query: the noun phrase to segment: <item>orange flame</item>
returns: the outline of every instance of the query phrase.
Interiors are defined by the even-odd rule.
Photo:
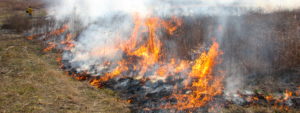
[[[293,92],[286,90],[285,91],[284,96],[284,100],[287,100],[292,96]]]
[[[75,48],[75,43],[74,45],[72,41],[73,41],[72,37],[73,39],[73,35],[70,33],[69,32],[66,36],[65,40],[60,42],[62,43],[60,44],[64,44],[65,45],[64,50],[71,50],[74,46]]]
[[[137,44],[137,40],[139,32],[141,27],[142,21],[138,15],[136,15],[138,14],[134,15],[134,26],[133,31],[131,35],[129,40],[127,41],[122,45],[121,46],[122,49],[126,52],[133,51],[131,50],[135,48]]]
[[[265,97],[268,102],[271,102],[269,101],[273,100],[273,96],[269,95]]]
[[[69,29],[69,26],[65,24],[66,25],[64,25],[60,28],[50,32],[40,34],[36,34],[31,36],[25,37],[29,40],[33,40],[34,38],[46,35],[59,35],[63,33]]]
[[[66,25],[64,25],[59,29],[52,31],[47,34],[51,35],[59,35],[65,32],[69,27],[69,26],[65,24]]]
[[[176,108],[180,110],[196,108],[197,107],[201,107],[205,105],[210,101],[212,100],[214,96],[221,94],[222,94],[222,88],[223,90],[222,81],[223,77],[221,77],[217,78],[212,75],[214,65],[216,64],[216,60],[218,55],[220,54],[219,49],[218,51],[219,46],[217,42],[213,42],[213,43],[210,49],[207,53],[205,52],[201,54],[199,58],[195,61],[189,76],[195,79],[192,83],[191,87],[190,85],[185,88],[191,90],[191,92],[186,94],[173,94],[173,98],[174,96],[178,102],[174,105],[168,105],[164,107],[167,108]]]
[[[115,69],[108,73],[107,73],[99,79],[92,79],[90,82],[91,85],[97,87],[101,87],[100,84],[101,83],[108,81],[110,79],[114,78],[119,75],[123,72],[127,71],[128,70],[128,66],[127,68],[125,60],[123,60],[118,63],[119,64]]]
[[[184,88],[191,91],[188,93],[181,93],[172,95],[173,98],[177,99],[177,103],[174,105],[167,105],[163,108],[176,108],[180,110],[191,109],[197,107],[201,107],[205,105],[210,101],[217,95],[222,94],[223,85],[222,84],[223,76],[219,77],[213,76],[213,72],[214,67],[217,62],[217,57],[221,54],[218,43],[214,41],[209,51],[202,53],[199,58],[192,62],[193,66],[190,65],[189,61],[171,59],[169,63],[160,62],[162,54],[161,51],[163,46],[157,34],[158,29],[164,29],[171,35],[182,25],[182,21],[176,17],[172,17],[169,21],[167,21],[154,17],[144,18],[140,18],[137,14],[134,17],[134,26],[131,35],[127,41],[116,46],[111,46],[107,48],[98,48],[91,50],[90,55],[95,56],[105,56],[110,55],[119,50],[122,50],[126,55],[138,57],[138,62],[134,64],[126,59],[123,59],[118,62],[112,70],[106,73],[98,79],[91,79],[90,84],[96,87],[101,87],[101,83],[105,82],[111,79],[119,76],[130,69],[129,65],[135,70],[139,71],[138,75],[140,75],[135,78],[143,77],[148,70],[153,68],[157,64],[161,66],[155,70],[155,75],[146,79],[155,79],[160,78],[164,79],[169,76],[175,73],[184,73],[188,75],[186,83],[193,82],[190,84],[186,84]],[[73,35],[70,33],[66,35],[65,40],[60,42],[61,44],[65,45],[64,50],[70,50],[75,47],[73,40]],[[59,29],[46,33],[41,35],[58,35],[64,33],[69,28],[65,25]],[[44,51],[49,51],[57,45],[53,43],[49,43],[47,48],[44,49]],[[77,74],[72,74],[73,77],[79,80],[84,80],[88,78],[84,76],[77,76]],[[142,39],[144,35],[144,31],[146,31],[147,38],[146,40]],[[26,38],[31,39],[40,35],[34,35]],[[61,56],[56,60],[61,63]],[[192,71],[188,72],[189,68]]]
[[[175,17],[172,17],[171,21],[162,21],[162,24],[166,29],[170,35],[173,35],[174,31],[176,31],[178,27],[182,25],[182,20],[179,19]]]
[[[50,51],[58,45],[54,44],[56,43],[50,42],[48,43],[48,47],[42,50],[45,52],[49,52]]]
[[[159,19],[157,18],[149,18],[145,20],[145,24],[148,29],[148,41],[143,45],[139,48],[131,52],[130,51],[127,53],[128,55],[141,57],[142,59],[140,62],[141,67],[140,68],[141,70],[139,74],[141,76],[143,76],[145,72],[146,72],[149,67],[150,66],[158,62],[160,55],[161,44],[160,41],[156,35],[156,31],[159,26]]]
[[[167,22],[155,17],[145,18],[147,19],[142,19],[137,15],[135,15],[134,18],[135,22],[133,23],[135,24],[131,35],[128,41],[124,41],[126,42],[122,44],[120,44],[120,49],[124,51],[127,55],[132,56],[136,56],[140,58],[141,58],[138,63],[133,65],[134,70],[140,70],[139,75],[141,76],[136,77],[137,79],[142,77],[149,68],[150,67],[155,64],[159,62],[161,51],[162,44],[159,39],[156,33],[158,28],[162,27],[170,31],[171,32],[175,31],[180,24],[179,19],[173,18],[174,23],[176,24],[175,26],[171,26],[171,22]],[[129,61],[123,60],[119,62],[117,67],[112,71],[106,74],[99,79],[92,80],[90,83],[95,86],[99,85],[102,82],[104,82],[119,75],[123,72],[128,70],[128,68],[126,64],[130,62],[127,62]],[[138,45],[138,41],[142,41],[143,40],[138,40],[139,34],[141,28],[145,28],[147,29],[148,37],[147,41],[143,44],[138,47],[135,47]],[[103,51],[103,48],[99,49],[92,50],[91,55],[100,56],[102,56],[108,54],[113,54],[114,50],[110,51]],[[177,71],[180,71],[187,68],[184,68],[188,66],[186,62],[181,62],[181,64],[177,67],[176,68]],[[162,68],[157,71],[158,74],[162,76],[166,74],[167,74],[167,70]],[[112,50],[109,47],[108,50]],[[116,47],[111,47],[114,48],[118,48]]]

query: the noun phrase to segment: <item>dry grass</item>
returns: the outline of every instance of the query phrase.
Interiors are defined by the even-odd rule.
[[[2,29],[8,29],[13,30],[17,32],[22,32],[26,31],[35,26],[38,26],[35,24],[42,24],[46,22],[42,19],[39,19],[46,15],[45,9],[42,9],[42,8],[44,4],[39,0],[2,0],[0,3],[0,14],[1,12],[0,19],[0,25]],[[34,11],[33,10],[33,15],[32,17],[30,16],[25,12],[26,10],[29,6],[33,7]]]
[[[33,112],[38,113],[45,112],[54,113],[61,112],[59,113],[72,112],[94,112],[109,113],[113,112],[117,113],[122,112],[131,112],[128,108],[128,104],[122,100],[119,99],[113,91],[106,89],[97,89],[89,86],[87,82],[79,82],[65,75],[63,71],[58,68],[59,67],[55,60],[56,53],[42,53],[42,46],[35,42],[30,42],[17,33],[1,29],[0,32],[0,77],[0,113],[8,113]],[[2,0],[0,3],[1,8],[0,25],[5,25],[9,27],[10,31],[14,30],[18,32],[22,32],[32,27],[32,21],[35,24],[43,24],[42,20],[37,21],[32,18],[28,18],[24,10],[28,7],[28,3],[24,3],[24,0]],[[44,14],[43,8],[35,12],[33,16],[43,16]],[[41,5],[31,3],[32,7],[36,8]]]
[[[22,36],[14,34],[9,34],[1,33],[0,40],[0,82],[0,112],[38,112],[36,113],[45,112],[110,112],[129,112],[129,110],[126,103],[118,99],[115,93],[106,89],[98,89],[91,87],[85,82],[79,82],[65,75],[58,67],[55,60],[54,53],[43,54],[40,46],[32,42],[28,42]]]
[[[1,0],[0,6],[4,7],[9,10],[16,10],[14,11],[18,10],[21,11],[19,10],[23,11],[30,6],[35,9],[39,9],[44,7],[44,2],[41,0]]]
[[[6,24],[2,25],[2,29],[10,29],[20,33],[21,32],[28,30],[31,28],[32,28],[32,26],[31,22],[30,17],[28,17],[21,15],[16,15],[18,14],[11,16],[10,16],[6,18],[4,22]]]

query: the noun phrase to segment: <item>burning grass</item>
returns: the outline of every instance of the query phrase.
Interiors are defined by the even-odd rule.
[[[158,30],[165,30],[171,36],[178,26],[182,24],[180,20],[173,17],[173,18],[164,20],[156,17],[142,18],[135,16],[135,22],[134,29],[129,39],[123,42],[126,42],[109,49],[124,52],[123,57],[120,61],[116,62],[107,61],[98,65],[107,68],[111,68],[109,71],[105,72],[101,76],[97,76],[98,73],[92,73],[87,70],[81,70],[81,72],[73,71],[72,66],[64,59],[58,58],[59,63],[62,64],[62,68],[66,70],[70,75],[80,80],[86,79],[90,79],[90,84],[97,87],[103,87],[112,80],[116,80],[124,78],[125,82],[127,77],[139,87],[144,89],[143,82],[149,82],[149,84],[158,83],[156,82],[165,81],[169,78],[174,79],[173,82],[177,82],[179,80],[184,80],[181,82],[174,84],[173,88],[174,92],[178,91],[178,94],[171,95],[166,101],[174,99],[178,102],[172,104],[166,103],[158,103],[165,107],[146,105],[148,106],[133,106],[136,107],[144,107],[144,110],[151,109],[180,109],[178,110],[195,109],[204,106],[216,96],[222,94],[222,74],[216,79],[213,74],[218,73],[213,70],[218,61],[217,59],[220,54],[218,42],[214,41],[211,47],[207,52],[205,51],[194,61],[188,61],[172,58],[168,64],[168,59],[163,59],[167,56],[161,51],[163,47]],[[54,30],[46,33],[34,35],[27,38],[31,40],[35,39],[34,37],[44,36],[42,35],[53,36],[61,35],[64,37],[60,42],[60,47],[57,47],[58,42],[48,42],[48,47],[43,50],[45,51],[49,51],[55,47],[64,51],[72,52],[76,46],[70,47],[67,42],[71,43],[76,41],[76,36],[74,40],[68,35],[73,33],[68,33],[68,25],[64,25]],[[136,94],[126,94],[128,99],[132,102],[136,103],[139,101],[133,96]],[[99,55],[96,57],[103,57],[102,50],[94,51],[88,54]],[[148,95],[148,91],[144,92],[141,92],[140,95]],[[153,71],[153,75],[148,75],[149,71]],[[192,92],[188,94],[186,91],[182,92],[183,89]],[[139,39],[144,36],[148,37],[145,39]],[[114,88],[118,84],[111,84]],[[159,95],[160,91],[153,93]],[[132,70],[135,74],[129,74]],[[186,86],[181,85],[184,82]],[[126,89],[122,89],[124,92]]]
[[[67,23],[59,25],[28,37],[29,40],[42,40],[47,47],[43,49],[43,52],[50,52],[54,50],[60,53],[56,59],[60,66],[67,74],[73,78],[81,81],[86,80],[93,86],[100,88],[106,87],[115,90],[120,93],[121,97],[131,104],[131,108],[136,112],[247,112],[297,112],[297,105],[299,105],[298,93],[295,88],[300,86],[296,81],[293,86],[289,84],[279,90],[275,89],[276,84],[263,81],[269,81],[267,75],[272,75],[270,80],[274,80],[274,73],[290,68],[299,66],[299,48],[297,44],[299,40],[299,34],[295,34],[294,29],[298,29],[299,25],[287,26],[293,23],[298,23],[298,12],[289,15],[290,12],[281,12],[270,14],[253,14],[231,17],[226,26],[222,26],[212,17],[173,17],[163,18],[151,16],[141,17],[137,14],[133,15],[131,19],[133,20],[132,30],[128,30],[128,37],[123,37],[122,32],[113,34],[112,40],[117,43],[109,44],[99,44],[91,49],[84,48],[86,43],[80,44],[80,35],[84,35],[84,31],[89,28],[74,29],[74,25]],[[224,93],[226,84],[224,81],[228,77],[237,74],[231,70],[240,70],[244,73],[239,73],[246,77],[256,79],[247,79],[246,84],[250,87],[243,87],[232,97],[229,100]],[[91,87],[83,87],[84,93],[89,97],[96,98],[104,92],[114,95],[110,90],[102,90],[102,92],[86,91]],[[78,102],[90,103],[95,100],[78,100],[71,97],[65,97],[71,100],[75,110],[83,110],[82,105],[78,105]],[[17,93],[23,95],[27,91],[36,92],[40,91],[33,86],[24,85],[25,91],[17,89]],[[288,22],[281,21],[280,18],[288,15]],[[110,105],[111,100],[108,97],[108,102],[104,101],[98,102]],[[107,107],[94,106],[94,107],[105,111]],[[208,37],[219,37],[218,40],[205,39]],[[75,91],[74,95],[78,95],[83,94],[82,92]],[[170,46],[170,42],[181,47]],[[250,89],[249,93],[245,93],[243,89]],[[278,95],[274,94],[277,90],[281,93]],[[218,34],[224,35],[221,40]],[[104,32],[105,35],[111,32]],[[263,90],[269,87],[272,89]],[[8,58],[5,54],[3,58]],[[114,56],[119,56],[116,60]],[[95,110],[91,107],[90,111]],[[237,26],[235,22],[240,23]]]
[[[157,111],[187,111],[210,112],[220,112],[223,107],[225,112],[232,112],[236,110],[242,112],[249,110],[252,112],[260,112],[265,110],[267,112],[293,112],[298,110],[290,109],[289,101],[293,101],[294,91],[292,92],[285,88],[285,92],[281,95],[275,98],[270,94],[267,95],[258,93],[247,95],[240,94],[236,97],[243,100],[243,106],[248,108],[240,109],[240,106],[226,106],[226,103],[237,104],[234,100],[225,100],[222,96],[224,89],[223,81],[225,73],[229,73],[217,69],[222,69],[221,57],[229,61],[227,57],[222,57],[223,50],[220,50],[219,43],[215,41],[210,44],[204,43],[202,39],[197,39],[198,43],[191,43],[195,46],[182,46],[176,50],[180,50],[183,48],[190,50],[196,49],[197,53],[193,53],[193,56],[198,56],[198,59],[186,54],[173,58],[168,58],[172,55],[167,55],[168,51],[164,50],[166,43],[164,36],[172,37],[185,36],[185,25],[183,20],[175,18],[167,19],[161,19],[156,17],[141,18],[135,14],[134,19],[134,25],[131,34],[127,40],[115,40],[118,42],[125,42],[117,45],[112,45],[108,48],[97,48],[80,57],[79,61],[93,57],[105,58],[122,50],[122,55],[121,60],[115,62],[109,60],[95,65],[96,71],[87,69],[83,70],[78,67],[73,67],[67,59],[58,58],[61,67],[67,71],[69,75],[79,80],[89,80],[92,86],[101,87],[106,87],[119,91],[127,101],[133,104],[132,109],[138,112]],[[218,29],[217,32],[226,32],[224,39],[225,47],[224,54],[228,57],[228,53],[238,55],[248,46],[255,48],[262,46],[254,42],[259,38],[255,37],[253,42],[251,38],[242,38],[237,34],[230,34],[236,29],[225,29],[210,20],[202,17],[202,21],[208,21],[206,24],[210,24],[214,27],[208,27],[208,29]],[[76,48],[75,42],[80,39],[70,34],[76,34],[69,31],[67,25],[63,25],[51,31],[27,38],[32,40],[35,37],[46,35],[50,37],[63,36],[56,42],[52,42],[48,37],[43,40],[50,40],[49,45],[44,51],[49,51],[54,48],[72,54]],[[266,55],[258,55],[257,61],[251,63],[248,61],[255,61],[249,58],[257,53],[253,53],[245,58],[241,58],[243,54],[240,56],[230,56],[237,59],[246,70],[244,74],[247,75],[253,73],[273,74],[271,70],[281,68],[285,66],[293,67],[299,64],[288,64],[291,62],[279,62],[283,64],[272,67],[256,62],[264,59]],[[265,27],[260,25],[251,25],[246,23],[258,20],[247,20],[243,24],[245,29]],[[248,40],[245,45],[229,42],[225,42],[231,39],[235,42],[241,40]],[[195,36],[187,37],[183,45],[189,43],[195,39],[199,34]],[[267,47],[262,50],[258,50],[253,52],[267,51],[270,52]],[[230,17],[234,20],[241,21],[239,17]],[[273,31],[263,31],[261,36],[265,36],[266,32],[275,32]],[[267,36],[262,42],[270,42]],[[273,62],[271,61],[277,58],[273,57],[267,61]],[[162,34],[157,31],[164,31],[166,34]],[[200,34],[201,38],[208,34]],[[279,20],[273,20],[275,24]],[[257,31],[249,31],[250,34]],[[102,70],[96,70],[100,66]],[[181,40],[174,39],[176,42]],[[203,48],[196,48],[194,48],[199,46]],[[282,54],[280,52],[273,54]],[[276,42],[281,40],[270,41]],[[233,24],[229,21],[229,25]],[[264,106],[262,107],[254,107],[256,106]],[[292,59],[297,62],[297,59]],[[296,101],[293,106],[297,104]]]

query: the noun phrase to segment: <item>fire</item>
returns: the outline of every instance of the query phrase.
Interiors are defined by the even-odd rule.
[[[288,100],[293,94],[294,93],[288,90],[285,90],[284,96],[284,100]]]
[[[65,32],[69,29],[69,26],[66,24],[64,25],[60,28],[49,32],[40,34],[36,34],[31,36],[25,37],[29,40],[32,40],[37,37],[48,35],[50,36],[55,35],[59,35]]]
[[[109,61],[104,61],[102,65],[109,68],[109,69],[102,73],[93,73],[96,77],[92,78],[85,76],[87,74],[73,73],[69,75],[78,80],[90,80],[90,85],[97,87],[102,87],[102,84],[116,77],[131,77],[141,81],[144,80],[149,80],[152,82],[159,80],[166,80],[166,78],[172,76],[175,78],[184,78],[183,83],[185,87],[181,89],[175,86],[174,91],[170,98],[173,98],[177,100],[176,104],[170,103],[162,107],[165,108],[176,108],[180,110],[191,109],[204,106],[209,102],[213,100],[216,95],[222,94],[223,84],[222,86],[223,75],[215,76],[215,74],[220,74],[213,69],[218,62],[218,56],[222,54],[219,48],[219,44],[214,40],[209,50],[200,54],[198,58],[194,61],[184,60],[174,58],[164,59],[164,55],[163,51],[164,44],[159,34],[160,29],[166,31],[169,35],[173,35],[178,28],[178,27],[182,25],[182,21],[174,16],[170,19],[161,19],[157,17],[140,18],[137,14],[134,17],[134,25],[128,40],[123,41],[118,45],[113,45],[105,47],[98,47],[91,49],[88,55],[94,57],[106,57],[114,55],[121,50],[123,57],[118,61],[113,62]],[[48,51],[58,46],[57,44],[61,44],[62,50],[73,52],[71,50],[76,46],[74,43],[75,33],[68,33],[69,26],[65,25],[58,29],[45,34],[50,35],[58,35],[63,34],[65,35],[64,40],[57,43],[50,42],[48,47],[43,50]],[[57,60],[63,67],[62,58],[58,56]],[[127,73],[131,71],[138,72],[131,75]],[[28,37],[28,38],[32,39],[36,36]],[[147,74],[151,71],[151,75]],[[182,91],[186,89],[186,93]],[[130,100],[131,103],[134,100]]]
[[[138,15],[137,13],[135,16],[134,14],[134,26],[133,31],[130,37],[130,39],[123,44],[122,43],[121,48],[124,50],[122,51],[128,52],[135,48],[138,40],[137,39],[139,35],[139,33],[142,23],[142,21]]]
[[[191,91],[190,93],[177,94],[173,94],[173,96],[177,101],[177,103],[173,105],[168,105],[164,107],[166,108],[176,108],[180,110],[196,108],[201,107],[205,105],[210,101],[214,98],[213,97],[222,93],[223,86],[222,85],[222,77],[216,78],[218,77],[213,76],[213,69],[215,65],[217,62],[216,61],[219,54],[220,56],[219,46],[217,42],[214,42],[208,52],[203,52],[199,57],[194,63],[192,67],[192,71],[189,73],[189,77],[193,77],[193,81],[191,85],[185,88]]]
[[[150,77],[151,79],[155,81],[156,80],[163,80],[167,78],[169,76],[173,76],[175,74],[181,73],[188,74],[183,72],[186,70],[190,67],[188,61],[183,60],[179,61],[174,59],[171,59],[169,63],[161,63],[159,68],[156,71],[154,76]]]
[[[182,72],[182,71],[187,69],[189,66],[189,65],[188,61],[181,60],[183,61],[180,61],[179,65],[177,65],[175,69],[175,73]]]
[[[269,101],[273,100],[273,96],[269,95],[265,97],[268,102],[271,102]]]
[[[161,44],[159,40],[157,38],[156,34],[156,30],[158,26],[158,18],[149,18],[148,20],[147,18],[145,23],[148,29],[148,41],[142,46],[136,50],[128,53],[129,55],[143,57],[146,61],[147,59],[147,63],[149,63],[149,65],[153,64],[157,62],[159,58],[160,48],[161,50]]]
[[[66,25],[64,25],[59,29],[52,31],[47,34],[51,35],[59,35],[63,33],[70,28],[69,27],[69,26],[65,24]]]
[[[207,51],[201,52],[195,61],[178,59],[176,56],[165,59],[166,53],[164,53],[164,41],[160,31],[166,32],[167,36],[175,34],[178,29],[182,24],[182,20],[176,17],[172,17],[167,19],[162,19],[158,17],[140,17],[137,13],[133,17],[133,27],[128,37],[115,39],[116,44],[110,45],[91,48],[85,56],[96,58],[103,58],[105,59],[98,64],[106,68],[99,71],[88,73],[87,69],[82,72],[76,72],[66,73],[70,76],[78,80],[89,80],[90,85],[97,87],[102,87],[105,83],[114,78],[131,77],[137,80],[142,84],[149,80],[150,82],[154,83],[158,81],[169,82],[167,78],[172,77],[172,79],[185,79],[180,84],[176,83],[173,88],[172,94],[162,99],[176,100],[175,102],[171,101],[159,107],[165,109],[171,109],[186,110],[195,109],[206,106],[209,102],[213,101],[215,97],[223,93],[223,74],[219,70],[215,70],[216,65],[220,63],[218,58],[222,53],[219,45],[215,39]],[[78,34],[68,30],[70,26],[64,25],[59,28],[52,31],[27,37],[27,39],[32,40],[37,37],[46,36],[45,40],[48,46],[42,51],[48,52],[55,48],[72,53],[76,46],[76,39]],[[288,106],[286,102],[290,101],[293,94],[299,96],[300,94],[300,85],[296,93],[287,90],[278,98],[273,95],[262,95],[260,94],[248,96],[247,101],[253,104],[257,104],[263,99],[274,107],[286,110],[288,110]],[[121,53],[123,57],[115,61],[106,60],[105,58],[116,55],[117,53]],[[61,55],[56,59],[62,69],[64,65]],[[48,40],[48,36],[57,36],[62,35],[59,39]],[[221,25],[217,28],[220,33],[224,30]],[[129,99],[127,103],[134,103],[134,99]],[[208,111],[216,111],[212,106]],[[145,108],[145,110],[150,110],[153,108]],[[243,99],[243,94],[239,96]],[[83,59],[87,57],[79,57]]]
[[[86,80],[88,78],[85,76],[75,76],[75,79],[80,80]]]
[[[25,37],[29,40],[32,40],[37,37],[43,36],[47,36],[60,35],[66,32],[69,28],[70,27],[66,24],[61,27],[62,28],[56,29],[54,30],[46,33],[36,34],[31,36]],[[74,47],[76,46],[71,42],[73,41],[72,38],[73,37],[70,33],[66,35],[65,41],[61,41],[61,44],[65,45],[64,51],[65,50],[69,50]],[[51,41],[47,43],[48,46],[42,50],[45,52],[48,52],[57,47],[58,45],[58,44],[52,41]],[[48,38],[44,38],[46,39],[42,39],[44,40],[48,40]]]
[[[160,28],[164,28],[172,32],[176,30],[179,24],[175,24],[177,25],[175,26],[168,25],[172,22],[167,22],[155,17],[151,17],[143,19],[138,16],[139,15],[135,15],[134,18],[135,22],[133,23],[135,24],[131,35],[128,41],[125,41],[125,43],[120,45],[120,47],[111,47],[107,49],[112,51],[105,52],[103,48],[94,50],[93,49],[91,55],[99,56],[108,54],[109,55],[114,54],[113,52],[118,51],[116,50],[111,50],[114,49],[118,49],[123,50],[126,55],[139,57],[140,59],[137,64],[131,64],[134,68],[134,70],[139,70],[139,75],[135,77],[138,79],[143,77],[146,71],[151,68],[154,64],[158,64],[161,56],[161,50],[162,44],[159,39],[157,35],[157,30]],[[127,61],[124,59],[118,63],[118,65],[113,71],[109,72],[101,77],[100,79],[95,79],[90,82],[92,85],[96,86],[100,84],[101,82],[105,82],[108,80],[118,76],[123,72],[127,71],[129,69],[128,65],[129,61]],[[138,47],[137,46],[140,41],[143,42],[143,40],[139,40],[140,36],[140,31],[147,31],[147,41],[146,41]],[[185,69],[184,67],[186,67],[186,62],[181,62],[181,64],[175,69],[178,71]],[[166,69],[161,68],[157,71],[159,75],[163,76],[167,73]],[[175,17],[174,16],[173,20],[179,21],[179,19],[175,19]],[[144,28],[145,30],[140,30]],[[180,22],[176,22],[174,23],[178,23]]]
[[[92,79],[90,82],[91,85],[97,87],[101,87],[101,86],[100,84],[109,80],[110,79],[114,78],[119,75],[123,72],[127,71],[128,69],[127,65],[126,67],[126,62],[123,60],[118,63],[119,65],[114,69],[112,71],[107,73],[99,79]]]
[[[137,41],[138,32],[141,25],[141,21],[137,16],[135,19],[135,26],[132,35],[129,40],[128,42],[121,46],[126,54],[130,56],[134,56],[141,57],[142,59],[139,64],[140,64],[140,75],[142,75],[147,71],[148,67],[158,62],[160,51],[161,44],[156,35],[156,30],[158,26],[158,18],[148,18],[144,23],[148,30],[148,41],[143,45],[135,50],[134,49],[136,45]],[[112,71],[108,73],[107,73],[99,79],[95,79],[90,82],[92,86],[98,86],[100,83],[105,82],[110,79],[114,78],[118,76],[123,72],[127,71],[129,69],[127,64],[130,63],[125,60],[123,60],[119,62],[117,67]],[[94,54],[102,54],[104,53],[94,52]],[[136,67],[138,66],[133,66]]]
[[[62,58],[59,54],[58,56],[57,54],[56,61],[60,67],[61,69],[64,65],[62,62]]]
[[[286,90],[285,90],[282,95],[278,96],[279,95],[275,96],[270,94],[269,95],[259,94],[258,93],[253,96],[250,97],[249,100],[246,101],[251,102],[251,104],[257,105],[255,104],[262,104],[260,103],[266,100],[267,103],[271,105],[272,108],[273,106],[273,108],[282,110],[286,111],[290,110],[289,109],[290,104],[289,106],[287,103],[291,97],[292,97],[294,93],[292,91]]]
[[[45,52],[46,52],[50,51],[58,45],[54,44],[56,43],[50,42],[48,43],[48,47],[42,50]]]
[[[69,32],[66,36],[65,40],[60,42],[62,43],[61,44],[65,45],[64,50],[70,50],[75,47],[75,44],[73,44],[73,38],[74,36],[70,33]]]
[[[201,54],[199,58],[195,61],[195,65],[192,67],[192,71],[189,76],[194,77],[202,78],[212,73],[212,70],[215,63],[215,60],[220,53],[218,50],[219,46],[218,43],[214,42],[212,46],[208,52],[209,53],[205,53],[205,52]]]
[[[171,20],[172,21],[163,21],[162,23],[163,25],[166,29],[170,35],[173,35],[174,31],[177,30],[178,27],[182,25],[182,20],[181,20],[176,17],[172,17]]]

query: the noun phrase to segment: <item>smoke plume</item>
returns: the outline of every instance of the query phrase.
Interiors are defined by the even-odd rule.
[[[273,54],[271,49],[274,44],[263,37],[273,34],[270,32],[261,32],[268,28],[268,23],[260,22],[255,24],[262,24],[260,29],[248,33],[248,29],[241,26],[246,24],[243,16],[251,12],[260,13],[269,13],[284,10],[294,10],[300,8],[300,0],[50,0],[48,7],[48,14],[55,19],[57,23],[68,23],[71,29],[81,32],[74,43],[76,46],[69,52],[63,53],[63,60],[67,60],[71,62],[72,67],[76,67],[77,71],[89,70],[92,73],[101,73],[102,67],[97,65],[101,64],[105,61],[119,61],[123,54],[115,47],[129,38],[134,26],[135,16],[142,18],[151,17],[171,18],[173,16],[189,18],[200,18],[211,17],[216,21],[212,31],[207,28],[205,31],[211,31],[203,37],[204,41],[210,41],[212,37],[215,37],[220,45],[222,51],[224,52],[222,69],[226,71],[226,80],[225,93],[236,93],[243,85],[244,75],[253,72],[252,69],[259,73],[270,68],[271,62],[266,58]],[[249,69],[243,62],[250,62],[258,67]],[[240,49],[233,48],[232,45],[240,45]],[[168,46],[175,47],[180,46],[173,43]],[[268,48],[259,48],[259,45],[269,44],[266,46],[260,46]],[[228,31],[226,27],[230,27],[233,31]],[[232,37],[228,37],[229,33],[233,33]],[[242,51],[235,51],[237,50],[244,50]]]

